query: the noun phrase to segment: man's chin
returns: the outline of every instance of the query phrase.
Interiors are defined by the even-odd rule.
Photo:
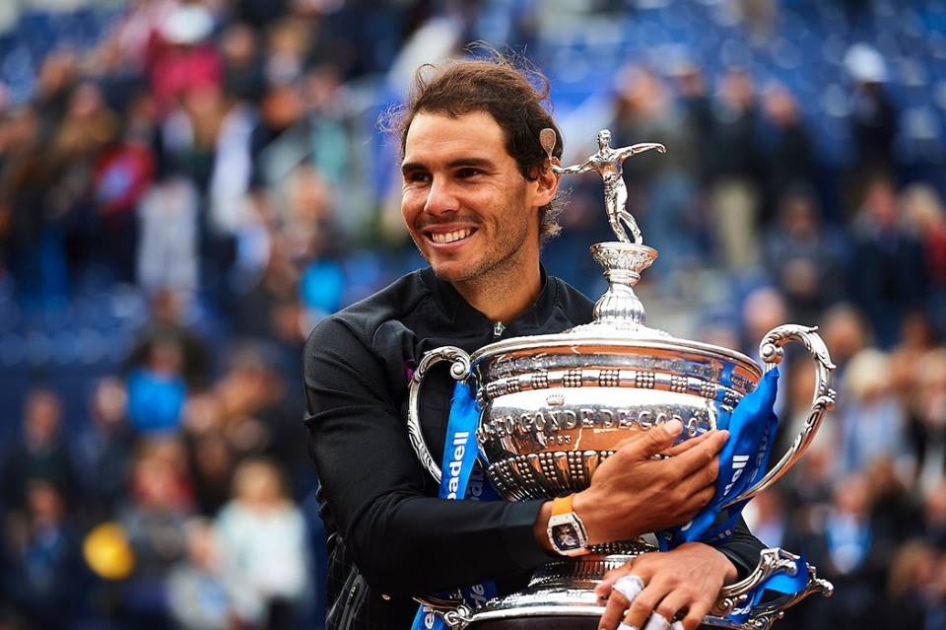
[[[438,278],[447,282],[456,283],[468,280],[474,275],[468,266],[464,265],[463,266],[451,263],[439,263],[431,262],[431,266],[435,274]]]

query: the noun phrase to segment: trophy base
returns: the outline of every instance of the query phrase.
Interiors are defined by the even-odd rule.
[[[468,626],[468,630],[534,630],[539,627],[545,630],[598,630],[600,622],[600,612],[597,617],[593,616],[578,617],[574,616],[539,616],[527,618],[497,620],[481,622],[475,622]],[[711,625],[704,623],[698,626],[698,630],[709,630],[713,628],[729,628],[734,630],[741,627],[730,624],[721,618],[718,625]]]
[[[620,553],[600,553],[579,558],[554,561],[536,570],[528,587],[515,593],[493,599],[473,609],[462,603],[452,605],[444,600],[436,603],[419,599],[440,614],[451,630],[513,630],[539,628],[550,630],[597,630],[606,604],[595,596],[594,590],[609,570],[622,566],[629,559],[648,549],[644,541],[619,543]],[[730,630],[767,630],[784,615],[784,611],[816,592],[829,597],[834,591],[831,583],[817,577],[815,567],[803,562],[801,558],[778,548],[762,550],[758,566],[740,582],[724,587],[710,615],[705,616],[699,628],[706,630],[722,628]],[[798,571],[804,571],[804,585],[756,604],[750,599],[753,591],[774,575],[796,576]],[[724,617],[730,610],[752,606],[748,619],[740,623]]]
[[[597,630],[600,619],[605,609],[604,602],[598,599],[594,590],[607,571],[620,567],[637,554],[632,552],[606,555],[591,555],[580,558],[552,562],[536,570],[527,588],[515,593],[491,600],[476,610],[467,630],[512,630],[541,628],[549,630]],[[742,627],[723,618],[707,616],[700,628],[726,628],[734,630]],[[648,549],[647,545],[640,545],[641,552]]]
[[[533,630],[538,627],[548,630],[597,630],[600,616],[596,619],[592,617],[579,618],[575,617],[563,617],[542,616],[537,617],[489,621],[471,624],[470,630]]]

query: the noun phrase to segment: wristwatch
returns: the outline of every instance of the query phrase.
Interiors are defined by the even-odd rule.
[[[573,511],[572,504],[574,495],[570,494],[563,497],[553,499],[551,516],[548,522],[547,532],[552,548],[559,554],[572,557],[589,554],[587,534],[583,523],[579,516]]]

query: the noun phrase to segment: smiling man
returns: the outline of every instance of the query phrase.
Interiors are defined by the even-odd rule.
[[[556,333],[592,320],[592,302],[561,280],[546,275],[540,263],[541,242],[555,233],[559,178],[538,139],[542,128],[558,129],[543,105],[549,89],[544,77],[497,58],[421,68],[407,104],[387,122],[402,146],[402,213],[413,240],[430,265],[400,279],[373,296],[321,322],[305,344],[304,371],[310,446],[321,480],[320,500],[329,538],[328,629],[408,629],[418,608],[412,597],[493,580],[501,593],[523,587],[533,569],[558,557],[582,553],[588,545],[627,539],[687,522],[712,498],[725,432],[711,432],[673,448],[673,458],[653,457],[670,450],[682,427],[672,422],[619,449],[598,468],[587,490],[551,501],[455,501],[438,498],[438,487],[415,457],[406,428],[409,379],[425,352],[449,344],[470,352],[501,338]],[[692,542],[667,553],[645,554],[622,572],[638,576],[643,589],[632,604],[607,580],[598,591],[611,602],[600,628],[659,627],[677,617],[688,630],[697,627],[724,584],[755,565],[761,545],[742,526],[722,549]],[[432,371],[425,380],[419,421],[437,462],[442,456],[454,382],[446,369]],[[548,534],[553,511],[582,525],[575,545]],[[553,152],[556,165],[563,149],[559,140]]]

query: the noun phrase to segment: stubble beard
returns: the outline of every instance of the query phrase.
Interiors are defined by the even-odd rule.
[[[455,285],[481,289],[488,288],[503,292],[507,282],[514,280],[520,272],[521,252],[528,236],[528,225],[525,221],[516,224],[515,235],[508,234],[512,226],[506,226],[505,235],[500,237],[494,236],[485,255],[473,261],[468,267],[458,269],[453,273],[440,272],[421,248],[421,254],[431,266],[438,277]]]

